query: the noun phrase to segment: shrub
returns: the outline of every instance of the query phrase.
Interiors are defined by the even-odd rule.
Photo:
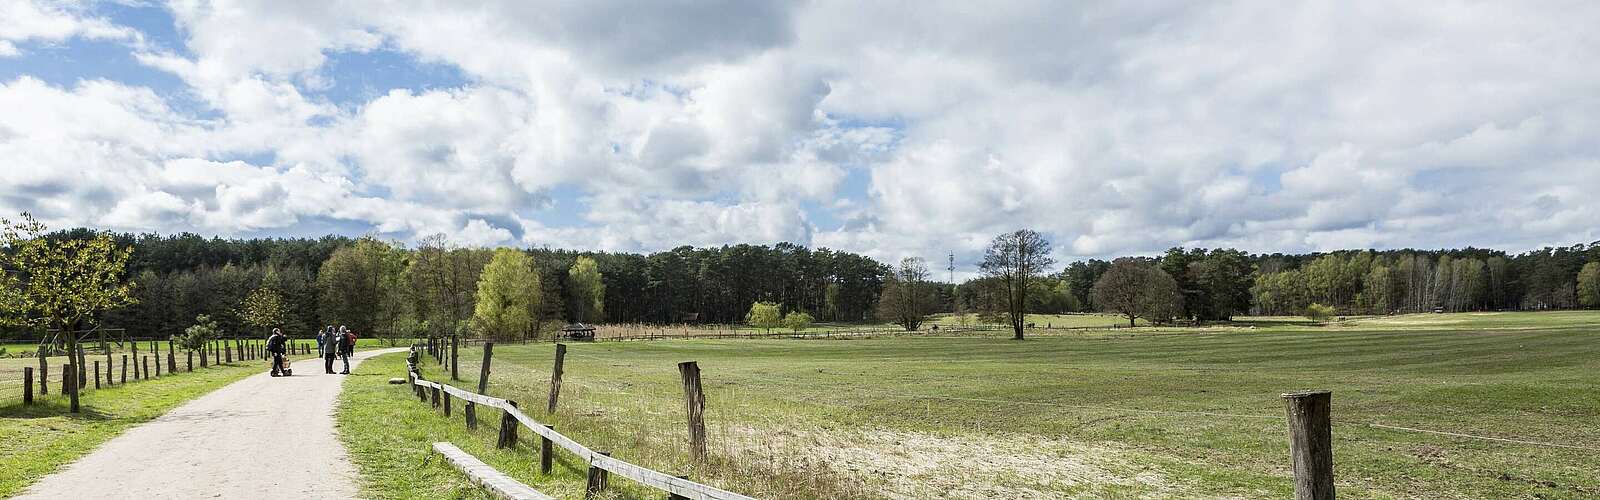
[[[783,326],[797,332],[804,330],[812,324],[813,320],[812,316],[806,313],[798,311],[792,311],[783,318]]]

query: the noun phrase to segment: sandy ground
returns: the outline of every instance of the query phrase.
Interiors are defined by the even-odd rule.
[[[294,377],[270,378],[263,363],[263,373],[241,380],[180,406],[160,418],[127,431],[71,465],[42,479],[17,498],[35,499],[126,498],[242,498],[261,499],[353,498],[358,494],[354,469],[336,435],[333,412],[344,376],[323,374],[320,359],[293,363]],[[364,351],[352,356],[352,366],[368,357],[404,349]]]

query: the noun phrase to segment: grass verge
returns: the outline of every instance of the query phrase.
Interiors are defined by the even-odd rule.
[[[182,373],[95,390],[84,391],[81,395],[81,413],[69,414],[67,397],[58,394],[58,380],[52,380],[52,394],[36,399],[36,404],[26,407],[17,400],[0,408],[0,498],[15,495],[40,478],[73,461],[129,428],[154,419],[185,402],[250,375],[260,373],[265,365],[255,361],[197,369],[192,373]]]

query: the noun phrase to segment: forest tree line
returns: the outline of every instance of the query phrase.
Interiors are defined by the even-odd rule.
[[[368,238],[330,236],[321,238],[223,239],[195,235],[113,234],[116,243],[133,249],[126,269],[136,303],[107,313],[102,324],[137,338],[165,338],[193,325],[197,316],[208,315],[225,334],[255,336],[275,325],[298,337],[331,323],[385,336],[476,335],[518,338],[550,331],[570,321],[628,323],[745,323],[756,304],[775,304],[781,314],[796,312],[828,322],[890,321],[914,330],[923,314],[940,312],[977,313],[992,322],[1003,322],[1017,299],[1029,313],[1110,312],[1161,322],[1177,319],[1224,320],[1240,314],[1300,314],[1313,304],[1329,305],[1340,314],[1600,307],[1600,244],[1541,249],[1514,255],[1485,249],[1357,251],[1305,254],[1250,254],[1234,249],[1172,249],[1159,256],[1080,260],[1054,268],[1045,241],[1037,276],[1007,285],[1006,275],[991,272],[958,285],[934,282],[924,260],[908,258],[895,268],[858,254],[789,244],[678,248],[648,254],[536,249],[486,249],[452,246],[442,237],[427,238],[412,247]],[[98,234],[85,228],[52,233],[49,238],[82,239]],[[1006,292],[1015,283],[1026,288],[1024,295]]]

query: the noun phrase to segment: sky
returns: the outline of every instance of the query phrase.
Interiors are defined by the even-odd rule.
[[[459,244],[650,252],[685,245],[788,242],[867,254],[885,261],[921,257],[971,270],[995,234],[1024,227],[1046,234],[1058,260],[1156,253],[1173,246],[1234,247],[1253,252],[1300,252],[1355,248],[1493,247],[1511,251],[1600,240],[1600,13],[1600,2],[1375,2],[681,1],[677,2],[485,0],[469,2],[359,0],[121,1],[0,0],[0,214],[30,212],[52,226],[247,237],[369,234],[407,243],[438,233]]]

